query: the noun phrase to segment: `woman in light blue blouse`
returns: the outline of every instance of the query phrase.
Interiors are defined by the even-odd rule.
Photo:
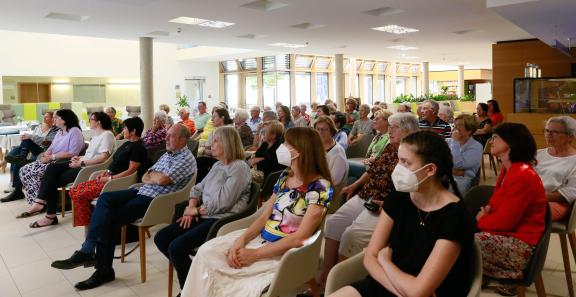
[[[205,178],[191,190],[189,203],[184,212],[183,216],[175,223],[168,226],[157,233],[154,240],[159,249],[173,264],[176,270],[180,286],[183,287],[191,262],[190,256],[194,249],[203,244],[212,225],[217,219],[238,213],[246,208],[249,201],[251,176],[249,167],[244,160],[244,150],[237,130],[231,126],[225,126],[215,130],[211,150],[214,157],[218,160],[213,166]]]

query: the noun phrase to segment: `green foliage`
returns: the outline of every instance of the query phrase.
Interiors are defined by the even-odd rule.
[[[188,98],[186,95],[176,96],[176,103],[178,114],[180,110],[180,109],[186,107],[190,108],[189,101],[188,103]]]
[[[442,94],[435,95],[431,94],[427,94],[419,97],[415,97],[411,94],[407,95],[401,94],[395,98],[394,97],[393,103],[411,102],[415,102],[417,103],[422,102],[427,99],[431,99],[437,101],[459,100],[462,101],[475,101],[475,99],[471,94],[466,95],[462,98],[458,98],[458,97],[454,95]]]
[[[460,98],[461,101],[469,102],[470,101],[474,101],[476,100],[474,96],[471,94],[470,93],[466,94],[463,98]]]
[[[446,95],[448,93],[449,87],[450,86],[441,86],[441,91],[442,95]]]

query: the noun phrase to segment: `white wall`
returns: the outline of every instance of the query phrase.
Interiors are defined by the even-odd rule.
[[[0,46],[0,76],[31,76],[68,77],[105,77],[118,79],[139,80],[139,45],[137,40],[120,40],[47,34],[6,31],[0,31],[0,38],[2,46]],[[184,86],[184,77],[201,76],[207,77],[204,94],[212,96],[213,100],[217,102],[219,79],[217,62],[202,62],[178,61],[177,46],[173,44],[154,42],[154,107],[164,103],[174,107],[176,93],[175,89],[176,85]],[[3,97],[0,91],[0,102],[15,103]],[[138,101],[133,105],[139,105]]]
[[[209,108],[210,108],[220,101],[224,101],[219,98],[219,62],[200,62],[181,60],[179,63],[184,78],[190,79],[196,77],[203,77],[206,79],[203,90],[204,98]],[[184,83],[182,83],[181,86],[182,93],[185,94]],[[211,99],[207,99],[210,95]]]

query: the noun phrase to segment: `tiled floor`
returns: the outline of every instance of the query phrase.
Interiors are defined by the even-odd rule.
[[[62,297],[81,296],[85,297],[98,296],[110,297],[149,296],[167,296],[167,272],[168,262],[157,250],[152,240],[147,239],[147,283],[140,283],[139,259],[137,252],[128,257],[126,263],[115,261],[114,266],[117,280],[95,289],[81,292],[76,291],[73,286],[77,282],[85,279],[91,275],[93,269],[78,268],[71,270],[59,270],[49,267],[52,261],[69,257],[82,243],[84,232],[83,228],[72,228],[69,214],[55,226],[39,229],[31,229],[27,226],[37,218],[15,219],[16,215],[26,210],[26,203],[22,200],[8,203],[0,203],[0,297]],[[548,296],[568,296],[558,237],[553,234],[543,276]],[[8,188],[8,174],[0,174],[0,190]],[[485,183],[495,184],[495,179],[492,172]],[[481,296],[499,296],[487,290]],[[528,289],[528,296],[535,296],[534,287]],[[153,235],[158,227],[152,230]],[[576,272],[572,276],[576,280]]]

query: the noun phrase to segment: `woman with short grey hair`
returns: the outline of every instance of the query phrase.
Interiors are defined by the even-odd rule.
[[[234,123],[237,130],[240,136],[242,143],[244,147],[248,147],[253,144],[254,136],[250,127],[247,123],[249,116],[248,112],[244,109],[239,109],[236,110],[234,117]]]
[[[142,140],[146,149],[154,148],[160,145],[166,138],[167,132],[166,128],[165,128],[168,116],[167,116],[166,112],[161,110],[162,111],[155,112],[153,120],[153,127],[147,130],[142,138]]]

